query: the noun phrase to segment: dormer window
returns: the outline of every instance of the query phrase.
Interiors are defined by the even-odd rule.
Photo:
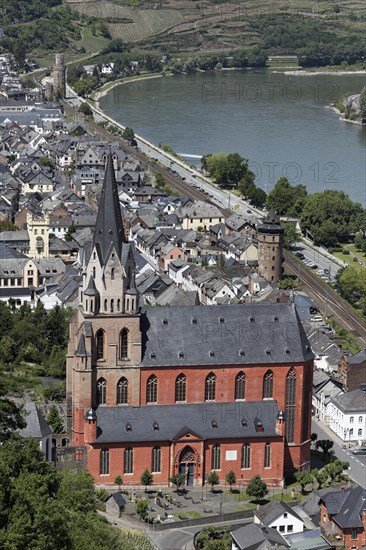
[[[192,325],[197,325],[197,319],[196,318],[192,318]]]
[[[159,429],[159,424],[156,422],[154,422],[153,426],[153,430],[156,431],[160,430]]]
[[[247,422],[245,418],[242,418],[241,423],[242,427],[247,427]]]
[[[130,423],[127,423],[126,426],[126,431],[132,431],[132,427]]]
[[[222,324],[225,322],[223,317],[219,317],[219,323]]]
[[[214,430],[214,428],[218,428],[218,426],[217,421],[213,419],[211,422],[211,426]]]
[[[278,322],[279,320],[278,316],[274,316],[274,322]]]
[[[156,356],[155,352],[151,352],[153,353],[150,353],[150,357],[151,359],[155,359],[156,357]]]
[[[287,348],[285,348],[285,351],[286,355],[290,355],[290,350]]]
[[[211,357],[215,357],[215,352],[213,351],[209,351],[209,356]]]
[[[178,354],[178,358],[184,358],[184,354],[181,350]]]
[[[167,319],[163,319],[162,322],[163,326],[167,326],[168,324],[168,320]]]
[[[266,355],[271,355],[271,351],[268,347],[265,351]]]
[[[254,317],[252,316],[250,316],[249,319],[250,322],[254,322]]]
[[[239,350],[239,355],[240,357],[244,357],[245,355],[245,351],[242,349]]]

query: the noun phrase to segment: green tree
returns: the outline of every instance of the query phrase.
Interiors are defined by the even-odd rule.
[[[232,486],[236,484],[236,476],[234,471],[232,470],[230,470],[226,475],[226,482],[229,484],[230,488],[230,493],[232,490]]]
[[[135,139],[135,134],[132,128],[126,127],[125,128],[123,131],[122,136],[127,142],[131,144]]]
[[[323,468],[316,473],[315,478],[319,486],[319,488],[322,488],[326,483],[329,477],[329,476],[325,468]]]
[[[268,195],[266,204],[267,208],[273,208],[280,215],[290,214],[297,201],[307,196],[307,191],[305,186],[300,184],[293,186],[290,184],[287,178],[281,177],[276,183],[272,191]]]
[[[236,187],[241,179],[244,177],[248,168],[248,161],[240,156],[238,153],[231,153],[226,156],[226,158],[217,166],[215,174],[216,182],[221,186],[226,188],[229,187]]]
[[[332,482],[335,481],[342,481],[343,477],[343,471],[348,469],[349,467],[349,463],[350,462],[346,461],[335,460],[335,461],[328,464],[324,467],[324,471],[327,473],[330,478]]]
[[[10,364],[14,361],[16,354],[16,343],[10,336],[6,335],[1,338],[0,343],[0,361],[6,365]]]
[[[71,242],[70,241],[72,240],[72,236],[76,231],[76,226],[73,221],[68,228],[66,233],[65,234],[65,241]]]
[[[265,205],[267,197],[267,195],[265,191],[259,187],[258,187],[253,184],[253,186],[248,189],[248,198],[254,206],[261,207]]]
[[[213,493],[214,490],[214,486],[219,484],[219,479],[218,475],[215,471],[211,471],[207,477],[207,483],[211,485],[211,489]]]
[[[54,434],[60,434],[64,432],[64,424],[62,419],[59,414],[57,406],[53,404],[47,416],[47,421],[52,430]]]
[[[176,486],[176,490],[178,491],[179,487],[184,483],[184,478],[183,474],[180,474],[178,473],[169,478],[169,483],[171,483]]]
[[[115,477],[114,482],[114,483],[120,487],[123,483],[123,480],[121,475],[119,474]]]
[[[166,182],[162,174],[160,173],[155,173],[155,187],[158,189],[164,189],[166,185]]]
[[[334,442],[330,440],[317,440],[315,444],[316,448],[317,449],[321,449],[323,454],[323,458],[324,460],[328,454],[329,456],[329,451],[333,448],[334,444]]]
[[[14,223],[7,219],[0,221],[0,232],[7,231],[17,231],[18,229],[15,225]]]
[[[148,513],[149,504],[148,500],[142,499],[140,499],[136,502],[135,507],[135,512],[143,519],[145,519],[147,517]]]
[[[145,492],[147,492],[147,487],[152,484],[153,478],[153,477],[149,470],[147,469],[145,469],[141,476],[141,482],[144,486],[145,484]]]
[[[80,112],[86,116],[90,116],[94,113],[93,112],[89,104],[85,102],[82,102],[79,107],[79,112]]]
[[[255,500],[258,500],[263,499],[266,494],[267,494],[268,490],[266,483],[261,479],[260,475],[255,475],[249,482],[246,488],[246,492],[250,497],[254,497]]]
[[[40,166],[48,167],[52,169],[53,171],[55,168],[55,162],[52,158],[45,156],[40,158],[39,158],[38,162]]]
[[[300,484],[302,494],[305,494],[305,487],[310,484],[312,483],[313,477],[311,473],[309,472],[302,471],[298,471],[295,473],[295,477],[296,481]]]
[[[291,245],[292,245],[298,242],[301,237],[297,231],[296,226],[294,223],[288,222],[286,222],[282,225],[284,225],[284,244],[287,249],[289,249]]]

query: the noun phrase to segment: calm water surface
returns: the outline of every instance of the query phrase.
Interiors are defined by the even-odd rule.
[[[110,91],[101,101],[101,107],[111,116],[155,144],[170,144],[176,152],[191,155],[202,155],[215,151],[238,152],[250,161],[250,168],[257,174],[256,182],[268,192],[281,175],[287,176],[291,183],[304,183],[311,192],[333,188],[346,191],[352,199],[366,205],[366,128],[339,120],[337,115],[330,108],[331,103],[347,92],[359,92],[365,84],[365,75],[350,75],[343,76],[329,75],[297,76],[274,73],[265,69],[203,73],[151,79],[119,86]],[[191,162],[199,164],[199,160],[192,158]]]

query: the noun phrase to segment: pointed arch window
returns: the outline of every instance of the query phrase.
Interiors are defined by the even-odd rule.
[[[117,299],[117,311],[119,312],[121,309],[121,300],[119,299]]]
[[[205,383],[205,401],[210,401],[215,400],[216,386],[216,377],[214,373],[210,373],[206,378]]]
[[[273,398],[273,386],[274,376],[272,371],[268,370],[265,374],[263,380],[263,399],[269,399]]]
[[[175,388],[175,401],[178,402],[182,402],[186,401],[186,377],[184,374],[180,374],[176,379]]]
[[[127,359],[128,357],[128,331],[125,327],[120,333],[120,359]]]
[[[106,381],[104,378],[100,378],[97,383],[97,391],[98,405],[102,405],[106,404],[106,392],[107,386]]]
[[[242,454],[241,467],[244,469],[250,469],[251,467],[251,446],[248,442],[242,446]]]
[[[241,371],[237,375],[235,379],[235,400],[244,400],[245,398],[245,390],[246,378],[245,374]]]
[[[157,399],[158,383],[157,377],[155,375],[151,375],[148,379],[147,381],[146,394],[146,402],[149,403],[157,403]]]
[[[115,277],[115,268],[111,268],[111,279],[114,279]]]
[[[152,449],[152,472],[154,473],[161,472],[161,448],[157,446]]]
[[[114,313],[114,299],[111,299],[110,306],[110,312],[113,313]]]
[[[133,449],[131,448],[126,448],[124,451],[124,472],[125,474],[129,474],[133,473]]]
[[[96,269],[94,266],[92,271],[93,275],[94,280],[96,276]]]
[[[296,410],[296,374],[295,369],[291,368],[287,376],[286,381],[286,387],[285,410],[286,419],[285,426],[285,435],[288,443],[294,443],[294,433]]]
[[[266,443],[265,445],[264,452],[264,468],[270,468],[271,464],[271,447],[270,443]]]
[[[109,460],[109,449],[101,449],[100,454],[100,475],[108,475],[109,473],[109,465],[110,467]]]
[[[96,335],[96,354],[97,360],[103,359],[104,357],[104,332],[103,330],[99,330]]]
[[[127,404],[128,402],[128,380],[124,377],[123,377],[118,381],[117,386],[117,394],[116,403],[119,404]]]
[[[214,470],[220,470],[221,464],[221,448],[219,444],[212,446],[212,458],[211,469]]]

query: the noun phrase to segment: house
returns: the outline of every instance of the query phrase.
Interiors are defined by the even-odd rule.
[[[254,511],[254,523],[268,528],[275,529],[282,535],[302,532],[304,529],[304,523],[302,519],[287,503],[276,500],[274,500]]]
[[[313,377],[313,386],[312,399],[313,411],[317,418],[324,422],[329,423],[329,418],[328,414],[329,412],[328,405],[331,399],[343,393],[343,389],[341,384],[339,381],[320,370],[315,369]]]
[[[359,388],[352,391],[344,393],[339,393],[337,396],[331,397],[327,406],[327,417],[329,420],[329,427],[334,432],[344,441],[358,441],[360,445],[362,441],[366,439],[366,392]]]
[[[126,504],[126,500],[120,492],[117,492],[112,494],[106,503],[106,513],[118,519],[121,515],[121,513],[124,509]]]
[[[340,360],[338,366],[338,371],[340,374],[340,380],[344,386],[347,391],[351,391],[358,388],[361,383],[365,383],[366,359],[366,347],[353,356],[344,354]]]
[[[270,529],[253,523],[230,532],[232,540],[232,550],[287,550],[290,546],[283,536],[274,529]]]
[[[35,438],[39,443],[40,448],[45,456],[45,460],[49,462],[52,461],[52,435],[53,433],[40,410],[33,402],[29,402],[24,405],[26,427],[20,430],[20,436],[27,438]]]
[[[359,550],[364,548],[366,544],[366,490],[360,487],[356,487],[342,491],[330,492],[321,498],[321,528],[324,533],[333,536],[342,543],[345,550]]]
[[[182,229],[191,229],[196,230],[201,227],[204,231],[209,230],[211,226],[224,222],[224,216],[220,209],[215,206],[202,201],[197,201],[194,205],[178,208],[176,212],[182,223]]]

